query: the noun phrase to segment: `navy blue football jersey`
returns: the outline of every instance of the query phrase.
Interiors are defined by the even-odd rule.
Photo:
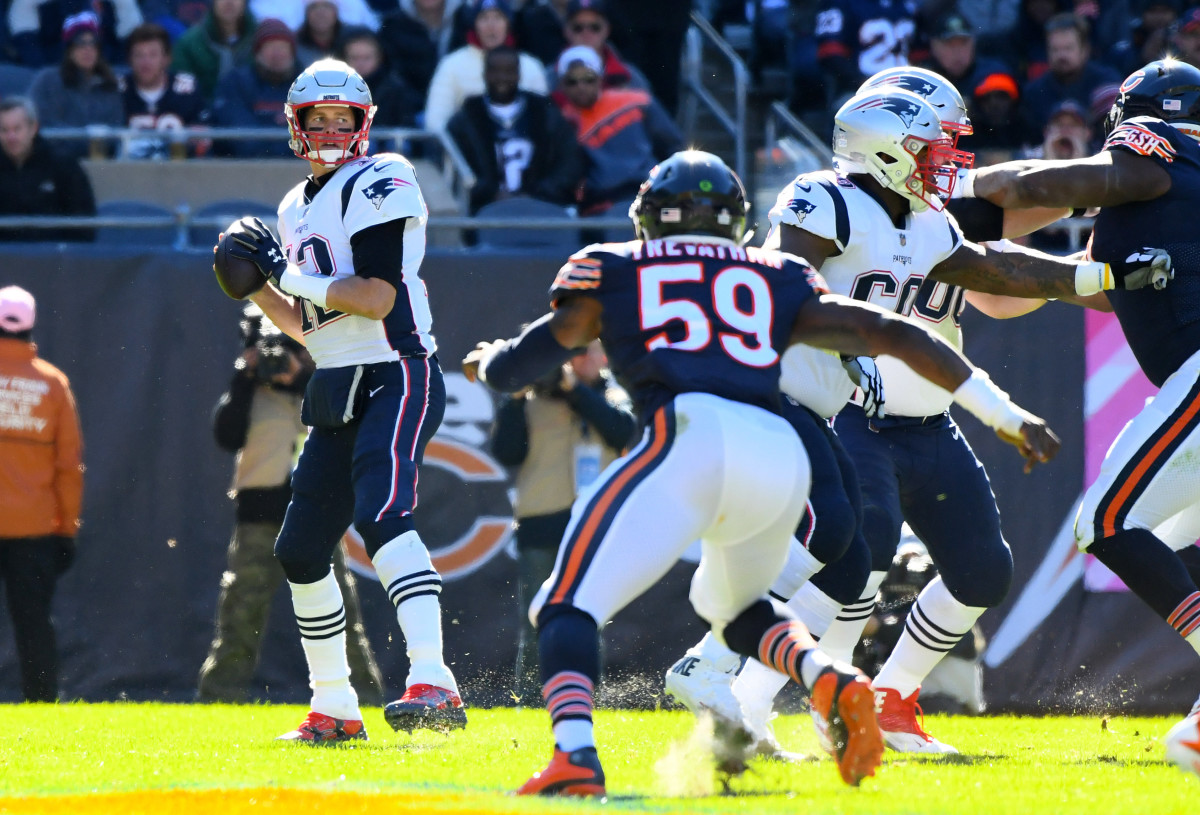
[[[1200,349],[1200,242],[1195,223],[1200,207],[1200,143],[1164,121],[1148,117],[1136,117],[1120,124],[1106,139],[1104,151],[1126,151],[1152,159],[1171,174],[1172,189],[1156,199],[1103,208],[1095,220],[1090,249],[1092,258],[1111,262],[1146,247],[1164,248],[1171,254],[1176,278],[1162,292],[1149,287],[1135,291],[1115,290],[1106,292],[1130,345],[1144,373],[1158,387],[1191,355]]]
[[[793,255],[723,242],[665,239],[589,246],[572,256],[560,270],[550,290],[551,304],[576,295],[592,296],[603,304],[601,339],[614,373],[632,396],[640,416],[648,416],[679,393],[703,392],[779,412],[780,355],[785,350],[800,307],[810,298],[827,290],[820,275]]]
[[[907,65],[914,35],[917,4],[914,0],[824,0],[817,14],[815,30],[819,59],[842,57],[853,59],[862,77],[868,77],[884,69]]]

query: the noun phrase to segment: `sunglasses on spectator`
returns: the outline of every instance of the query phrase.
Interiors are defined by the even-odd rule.
[[[599,33],[603,32],[603,23],[599,22],[593,22],[589,23],[572,23],[570,26],[572,33],[581,34],[586,32]]]
[[[586,76],[580,76],[576,77],[568,76],[563,79],[563,85],[566,87],[573,87],[581,85],[591,85],[595,84],[599,81],[599,77],[595,75],[590,75]]]

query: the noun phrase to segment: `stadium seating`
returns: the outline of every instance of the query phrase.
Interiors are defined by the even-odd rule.
[[[477,246],[481,248],[498,249],[525,249],[534,248],[559,249],[569,252],[580,248],[580,229],[560,228],[480,228],[477,232]],[[531,218],[573,220],[573,216],[560,206],[530,198],[519,197],[495,201],[480,208],[475,216],[481,218]]]
[[[157,246],[168,246],[174,244],[177,236],[175,228],[169,226],[159,227],[114,227],[100,227],[96,231],[96,242],[100,244],[115,245],[128,245],[137,244]],[[113,200],[100,203],[97,207],[97,215],[103,217],[139,217],[158,216],[174,218],[176,213],[164,207],[136,200]]]

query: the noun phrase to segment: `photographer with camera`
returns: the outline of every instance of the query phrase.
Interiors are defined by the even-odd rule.
[[[537,663],[537,637],[528,618],[529,605],[540,586],[551,573],[576,495],[597,478],[602,470],[634,441],[636,426],[630,398],[607,370],[607,359],[598,340],[558,369],[523,391],[501,398],[492,431],[491,444],[494,457],[502,464],[517,468],[514,500],[515,540],[518,571],[517,597],[519,634],[516,667],[516,694],[522,701],[528,689],[539,703],[542,686]]]
[[[272,551],[291,497],[290,474],[308,429],[300,422],[300,402],[315,366],[304,347],[281,332],[255,305],[248,305],[240,325],[244,343],[228,392],[223,395],[214,410],[214,433],[219,447],[237,454],[232,494],[236,509],[236,525],[228,550],[228,567],[222,578],[214,637],[199,676],[197,699],[203,702],[244,702],[258,656],[272,601],[285,576]],[[357,594],[340,546],[334,552],[333,572],[344,596],[348,631],[348,658],[352,676],[366,704],[383,704],[382,678],[363,627]]]

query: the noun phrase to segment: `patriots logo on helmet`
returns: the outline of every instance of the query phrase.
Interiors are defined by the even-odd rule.
[[[387,196],[397,189],[406,186],[411,186],[410,182],[397,178],[381,178],[363,189],[363,194],[373,205],[376,209],[380,209]]]
[[[906,128],[911,127],[919,109],[916,104],[898,99],[886,98],[882,100],[881,108],[887,110],[898,116],[903,122]]]
[[[798,223],[803,222],[806,216],[816,209],[816,205],[804,199],[793,199],[788,203],[788,208],[796,214]]]
[[[936,90],[935,86],[929,82],[918,77],[908,76],[898,76],[889,78],[879,84],[894,85],[904,90],[907,90],[923,97],[928,97]]]

